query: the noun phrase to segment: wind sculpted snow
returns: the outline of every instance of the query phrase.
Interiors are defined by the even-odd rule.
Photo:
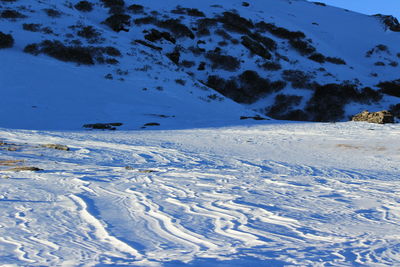
[[[397,125],[373,125],[349,122],[336,124],[271,124],[260,126],[171,131],[103,132],[49,132],[0,130],[2,145],[1,158],[3,163],[38,167],[44,171],[32,172],[12,172],[7,170],[11,166],[1,166],[0,210],[3,215],[0,224],[0,263],[18,266],[120,266],[169,266],[190,265],[245,266],[252,264],[267,266],[311,265],[316,266],[351,266],[358,265],[393,266],[400,262],[399,225],[400,221],[398,173],[400,143],[397,139],[400,130]],[[67,144],[71,151],[54,150],[39,145],[45,143]],[[17,147],[16,151],[5,150],[11,146]]]

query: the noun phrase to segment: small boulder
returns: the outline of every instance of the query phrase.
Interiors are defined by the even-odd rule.
[[[68,146],[64,145],[56,144],[42,144],[44,145],[40,145],[43,147],[53,149],[65,151],[69,151],[70,150]]]
[[[264,120],[269,120],[269,119],[259,116],[261,115],[258,115],[254,116],[242,116],[241,115],[240,120],[244,120],[251,119],[259,121]]]
[[[352,121],[365,121],[371,123],[385,124],[388,123],[394,123],[394,118],[393,114],[388,111],[384,110],[383,111],[373,112],[364,111],[352,117]]]
[[[19,172],[20,171],[31,171],[35,172],[39,171],[43,171],[44,170],[36,167],[24,166],[19,166],[17,167],[13,167],[15,168],[6,169],[9,171]]]
[[[160,126],[160,123],[152,122],[144,124],[145,128],[147,126]]]
[[[83,125],[84,128],[93,129],[110,130],[115,130],[118,128],[115,128],[123,125],[123,123],[95,123],[93,124],[87,124]]]

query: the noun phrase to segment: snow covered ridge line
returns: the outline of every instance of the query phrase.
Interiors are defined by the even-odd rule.
[[[331,7],[302,1],[273,0],[265,1],[229,1],[218,5],[208,0],[201,3],[194,1],[122,1],[92,1],[38,2],[36,6],[28,5],[25,0],[12,1],[1,1],[1,18],[13,31],[11,38],[6,31],[0,37],[3,48],[19,49],[33,55],[45,54],[59,60],[91,65],[101,64],[126,74],[121,81],[138,74],[124,70],[132,68],[128,59],[138,50],[147,51],[162,64],[169,60],[176,65],[176,72],[187,75],[237,102],[257,111],[278,119],[322,121],[332,121],[347,120],[353,115],[367,109],[374,111],[388,109],[398,116],[400,90],[397,73],[400,52],[395,45],[400,39],[399,33],[391,32],[396,26],[396,22],[388,19],[365,16]],[[154,62],[146,59],[143,68],[149,73]],[[390,23],[386,32],[382,23]],[[221,99],[218,94],[210,100]],[[108,79],[114,76],[104,75]]]

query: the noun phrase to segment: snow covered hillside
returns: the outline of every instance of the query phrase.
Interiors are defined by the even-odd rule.
[[[137,129],[148,123],[158,123],[164,128],[171,128],[171,124],[187,127],[193,124],[201,127],[201,122],[212,120],[220,125],[238,123],[240,116],[254,116],[253,111],[279,119],[325,121],[345,120],[364,109],[376,110],[391,109],[397,114],[400,109],[398,71],[400,33],[396,31],[396,23],[385,17],[368,16],[302,0],[285,0],[221,1],[203,0],[131,1],[113,0],[71,1],[1,0],[0,5],[0,80],[1,90],[0,111],[5,114],[0,120],[2,127],[33,129],[80,129],[84,124],[102,122],[119,122],[126,129]]]
[[[396,125],[373,125],[362,123],[347,122],[334,124],[271,124],[262,126],[170,131],[64,132],[44,132],[0,129],[0,135],[3,141],[0,164],[0,209],[2,216],[0,223],[0,264],[8,266],[183,266],[248,266],[255,264],[262,266],[397,266],[400,262],[399,229],[400,225],[399,172],[400,128]],[[11,165],[41,168],[36,172],[18,172],[6,171]],[[69,146],[69,151],[56,150],[40,146],[48,143],[57,143]]]

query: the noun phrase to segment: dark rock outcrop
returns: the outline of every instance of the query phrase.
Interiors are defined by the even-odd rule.
[[[93,129],[110,130],[115,130],[118,128],[115,128],[124,125],[121,123],[96,123],[94,124],[87,124],[83,125],[84,128]]]
[[[385,24],[386,28],[391,30],[392,31],[396,32],[400,32],[400,24],[398,20],[398,19],[393,16],[389,15],[376,14],[374,16],[379,18],[382,22],[383,23]]]

